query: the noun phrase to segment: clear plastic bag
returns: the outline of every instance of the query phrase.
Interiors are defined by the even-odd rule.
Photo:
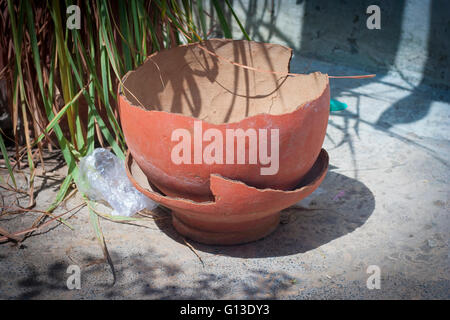
[[[124,162],[108,150],[101,148],[96,148],[91,154],[81,159],[79,165],[79,175],[77,183],[78,189],[87,196],[90,200],[107,202],[113,209],[111,215],[130,216],[145,208],[151,210],[158,206],[158,204],[149,199],[141,193],[132,185],[127,176],[125,170]]]

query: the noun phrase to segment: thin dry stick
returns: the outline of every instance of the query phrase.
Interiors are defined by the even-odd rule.
[[[20,188],[15,189],[12,187],[11,186],[2,184],[1,186],[0,184],[0,188],[2,188],[9,191],[14,192],[25,194],[28,194],[28,191],[26,190],[18,189]]]
[[[141,227],[149,229],[153,229],[152,228],[147,226],[135,223],[134,223],[131,221],[125,221],[127,220],[122,221],[118,220],[114,220],[113,216],[103,213],[94,208],[93,206],[86,202],[89,208],[95,213],[99,216],[107,220],[118,223],[130,225],[134,226]],[[145,219],[143,218],[137,218],[135,219],[145,221]]]
[[[145,107],[137,97],[126,87],[122,81],[122,79],[119,79],[119,82],[122,88],[123,86],[124,90],[125,88],[127,92],[139,103],[142,108],[146,108]],[[119,93],[120,95],[120,92]]]
[[[202,259],[195,249],[194,248],[187,240],[185,237],[182,237],[185,244],[198,258],[202,264],[202,265],[204,269],[205,265]]]
[[[157,220],[163,220],[171,218],[166,216],[164,217],[159,216],[151,211],[152,210],[144,209],[153,213],[150,214],[146,213],[142,210],[136,213],[144,217],[150,218],[156,221]]]
[[[23,235],[24,234],[35,231],[48,225],[52,222],[66,214],[72,211],[77,208],[85,205],[84,203],[80,205],[65,212],[60,215],[56,216],[50,220],[38,226],[29,228],[18,232],[13,233],[12,235],[15,236]],[[8,237],[0,237],[0,242],[2,242],[8,240]]]
[[[69,199],[70,199],[77,193],[78,189],[74,188],[64,199],[61,204],[62,204],[64,208],[67,208],[67,203]]]
[[[4,235],[5,237],[15,241],[17,242],[21,240],[19,237],[17,237],[14,235],[10,233],[6,230],[0,227],[0,234]]]
[[[45,216],[46,215],[54,219],[55,215],[49,212],[40,210],[33,209],[23,208],[19,206],[18,208],[14,208],[14,210],[6,212],[4,213],[6,214],[17,213],[22,212],[20,213],[27,212],[31,212],[40,213]],[[74,210],[80,206],[76,207],[75,207],[69,210],[69,212]],[[10,208],[13,206],[9,206]]]
[[[200,49],[217,58],[225,61],[236,66],[246,69],[258,72],[274,74],[277,74],[287,76],[298,76],[303,74],[291,73],[283,72],[279,71],[265,70],[252,67],[238,63],[226,58],[216,54],[205,47],[203,46],[199,43],[198,46]],[[330,78],[341,79],[348,78],[355,79],[372,78],[376,76],[376,74],[371,74],[367,75],[345,76],[327,76]]]

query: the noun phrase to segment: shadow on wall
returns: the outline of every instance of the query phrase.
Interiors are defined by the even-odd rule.
[[[394,65],[400,42],[403,11],[405,4],[405,0],[393,1],[375,1],[371,0],[355,1],[348,1],[304,0],[304,13],[301,31],[300,55],[307,57],[344,65],[361,68],[370,72],[378,72],[382,69],[389,69]],[[369,5],[378,5],[381,10],[381,29],[368,30],[366,23],[367,17],[366,10]]]
[[[191,242],[197,250],[211,253],[244,258],[256,258],[284,256],[310,251],[347,234],[364,224],[375,208],[375,200],[371,191],[362,183],[356,180],[334,172],[329,172],[320,187],[325,191],[314,197],[309,209],[292,207],[282,211],[282,222],[276,231],[265,238],[258,241],[246,244],[233,246],[212,246]],[[178,234],[172,226],[169,218],[155,221],[159,228],[174,240],[184,244],[182,237]]]
[[[448,75],[448,53],[450,49],[448,44],[450,36],[444,37],[442,36],[449,32],[443,32],[443,30],[449,30],[450,24],[450,20],[447,13],[450,12],[450,1],[432,1],[429,31],[427,49],[428,47],[427,59],[424,68],[423,76],[419,84],[415,86],[410,95],[398,101],[389,108],[383,112],[375,124],[387,129],[396,124],[409,123],[415,122],[426,117],[430,109],[431,101],[425,105],[417,104],[417,98],[425,92],[429,91],[433,83],[429,78],[438,78],[444,81]],[[441,101],[450,102],[449,95],[439,95],[432,98],[436,101]],[[447,81],[446,85],[448,90],[450,84]]]
[[[396,69],[396,59],[415,59],[406,55],[398,56],[400,52],[400,41],[403,34],[414,33],[414,30],[402,30],[406,2],[402,0],[398,1],[377,1],[367,0],[355,2],[340,1],[334,2],[323,0],[305,1],[305,7],[300,47],[300,55],[339,64],[347,65],[378,74],[377,78],[364,80],[364,84],[379,81],[383,74],[390,69]],[[447,14],[450,10],[450,1],[431,1],[430,8],[430,17],[422,16],[429,21],[429,31],[427,43],[422,44],[427,47],[426,61],[423,71],[422,80],[414,88],[408,96],[400,100],[384,111],[375,124],[383,129],[388,129],[397,124],[411,123],[422,119],[428,114],[432,101],[428,100],[426,104],[420,104],[416,102],[419,95],[423,96],[424,92],[430,93],[430,86],[437,85],[442,88],[442,82],[448,88],[448,73],[447,69],[449,44],[448,29],[450,25],[450,21]],[[369,30],[366,26],[367,15],[366,10],[368,6],[374,4],[381,8],[381,30]],[[345,81],[345,85],[333,91],[333,95],[338,96],[343,91],[349,91],[360,85],[357,81]],[[432,97],[435,101],[444,100],[449,103],[448,96],[443,96]],[[423,27],[419,22],[418,26]]]
[[[430,89],[437,88],[448,90],[450,75],[448,68],[450,45],[450,38],[449,34],[450,20],[447,13],[450,12],[450,2],[443,0],[430,0],[430,16],[425,12],[420,12],[427,3],[401,0],[395,1],[365,0],[359,1],[297,0],[296,5],[304,5],[303,16],[298,19],[301,32],[300,43],[296,43],[292,36],[283,30],[284,16],[294,6],[290,1],[261,1],[249,0],[234,3],[241,6],[246,15],[245,26],[253,40],[268,42],[274,41],[274,37],[283,40],[289,47],[298,48],[297,55],[350,67],[372,73],[377,73],[377,78],[364,80],[364,85],[379,81],[388,70],[397,69],[396,60],[401,59],[407,60],[412,70],[417,69],[414,65],[416,56],[421,56],[426,49],[426,60],[423,70],[423,79],[411,91],[410,95],[396,103],[382,114],[375,124],[382,130],[388,129],[396,124],[411,123],[424,118],[428,114],[432,100],[450,102],[449,95],[438,94],[424,104],[415,103],[417,96],[425,94],[430,97]],[[429,31],[427,43],[422,43],[423,51],[417,52],[420,43],[400,51],[400,45],[408,46],[407,38],[412,42],[422,41],[416,38],[415,30],[402,30],[405,18],[411,20],[407,22],[408,28],[424,28],[424,22],[429,21]],[[366,26],[368,15],[365,11],[369,5],[378,5],[381,10],[381,30],[369,30]],[[339,86],[332,88],[332,96],[338,96],[343,92],[347,92],[360,86],[362,82],[351,80],[340,80]],[[415,22],[411,16],[404,17],[412,11],[422,21]],[[296,72],[305,72],[305,70],[292,70]],[[270,18],[264,18],[268,13]]]

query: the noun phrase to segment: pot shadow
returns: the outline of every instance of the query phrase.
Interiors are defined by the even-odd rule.
[[[244,258],[258,258],[286,256],[310,251],[352,232],[363,225],[372,213],[375,207],[374,195],[362,182],[335,172],[329,172],[320,186],[320,192],[316,192],[310,196],[308,208],[293,206],[282,211],[280,225],[273,233],[260,240],[245,244],[229,246],[206,245],[189,240],[189,242],[196,250],[221,255]],[[171,223],[170,219],[159,219],[155,221],[160,229],[175,241],[184,244],[183,237],[176,232]],[[306,204],[304,199],[299,205]]]

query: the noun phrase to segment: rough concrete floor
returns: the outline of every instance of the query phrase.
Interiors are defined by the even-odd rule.
[[[146,219],[141,227],[116,223],[101,219],[101,225],[117,275],[117,282],[112,286],[112,275],[108,265],[100,260],[103,256],[90,224],[88,210],[84,207],[68,220],[76,230],[55,223],[35,233],[19,247],[6,243],[0,244],[0,298],[65,299],[154,299],[199,298],[221,299],[248,298],[307,299],[315,298],[386,299],[450,298],[449,253],[449,196],[450,114],[449,93],[428,88],[419,91],[396,74],[384,74],[372,80],[331,80],[332,97],[349,104],[348,110],[333,113],[330,117],[325,146],[330,156],[330,169],[320,190],[302,204],[309,209],[291,208],[283,211],[283,222],[273,234],[262,240],[248,244],[228,247],[208,246],[190,242],[205,264],[187,247],[171,226],[166,212],[157,220]],[[58,167],[58,157],[48,160],[49,167],[56,167],[54,177],[36,177],[37,208],[43,209],[51,204],[66,169]],[[345,69],[314,61],[293,57],[292,71],[319,70],[333,74],[359,74],[358,70]],[[10,231],[20,230],[29,226],[39,214],[25,213],[0,217],[0,226]],[[81,267],[81,290],[68,290],[66,286],[67,268],[75,263]],[[381,273],[381,289],[369,290],[366,285],[369,265],[379,266]],[[55,212],[60,213],[81,203],[80,196],[76,195]],[[6,205],[17,197],[1,188],[1,194]]]

